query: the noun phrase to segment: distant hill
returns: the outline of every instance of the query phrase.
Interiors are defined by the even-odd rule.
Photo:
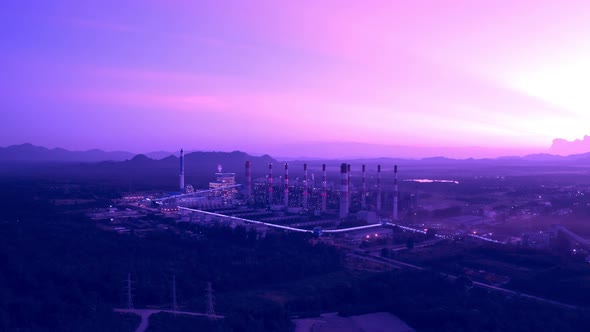
[[[588,159],[590,158],[590,151],[585,153],[567,155],[541,154],[533,154],[522,157],[520,158],[524,160],[539,161],[576,161]]]
[[[62,149],[49,149],[28,144],[0,148],[0,175],[9,175],[13,177],[27,176],[44,177],[67,182],[90,182],[123,187],[130,190],[160,189],[173,191],[178,190],[177,185],[179,178],[179,156],[166,152],[134,155],[128,152],[107,152],[99,150],[81,151],[70,151]],[[254,156],[238,151],[232,152],[191,152],[185,154],[185,182],[199,188],[208,188],[208,182],[215,181],[215,175],[218,165],[222,165],[224,172],[235,172],[237,180],[243,182],[245,161],[251,161],[253,177],[263,177],[268,169],[268,163],[277,161],[268,155]],[[151,159],[152,155],[160,159]]]
[[[107,152],[99,150],[79,151],[69,151],[62,149],[51,149],[25,144],[0,149],[0,175],[9,177],[13,179],[31,176],[72,183],[99,183],[103,185],[114,185],[127,190],[157,190],[173,191],[178,190],[179,174],[179,158],[177,153],[160,152],[135,155],[127,152]],[[303,176],[303,163],[308,165],[310,177],[318,182],[321,175],[321,164],[327,164],[329,182],[334,180],[334,176],[338,175],[340,164],[344,162],[350,163],[353,172],[360,172],[361,164],[366,164],[369,176],[374,176],[378,164],[382,165],[385,179],[389,178],[394,165],[398,165],[405,178],[430,176],[450,177],[493,175],[525,175],[558,172],[579,172],[587,170],[590,165],[590,153],[565,156],[546,154],[537,154],[496,158],[472,159],[456,159],[444,157],[435,157],[419,159],[387,158],[330,158],[307,160],[289,160],[290,175],[294,184]],[[222,171],[236,173],[236,180],[242,184],[244,180],[244,163],[249,160],[252,164],[252,174],[254,179],[262,179],[268,174],[268,163],[275,163],[274,174],[278,180],[284,173],[282,163],[268,155],[254,156],[238,151],[232,152],[189,152],[185,154],[185,183],[200,188],[207,188],[209,182],[215,180],[218,165],[222,165]]]
[[[301,143],[296,143],[284,144],[277,146],[269,146],[264,152],[273,155],[280,159],[301,160],[334,159],[356,159],[379,158],[385,157],[390,158],[417,159],[441,156],[448,158],[460,159],[467,158],[489,158],[489,156],[514,155],[522,156],[537,151],[526,148],[497,148],[473,146],[461,146],[457,147],[443,146],[427,146],[375,144],[371,143],[351,142],[305,142]]]
[[[132,160],[138,162],[162,161],[164,163],[178,162],[178,152],[156,151],[138,155],[124,151],[106,151],[95,149],[84,151],[72,151],[61,148],[55,148],[51,149],[26,143],[26,144],[0,147],[0,161],[13,162],[73,162],[94,163],[108,161],[125,161]],[[514,155],[495,158],[469,158],[465,159],[448,157],[435,154],[431,157],[419,158],[404,158],[376,157],[362,158],[340,157],[329,154],[322,158],[306,159],[310,162],[315,161],[337,161],[379,163],[388,164],[398,162],[426,164],[452,164],[470,162],[502,163],[525,162],[570,162],[587,161],[590,157],[590,152],[584,152],[565,155],[549,153],[542,153],[519,156]],[[266,154],[261,157],[255,157],[239,151],[229,152],[212,152],[197,151],[193,152],[185,152],[187,162],[195,162],[215,172],[218,164],[222,165],[225,170],[238,168],[242,169],[244,165],[237,165],[249,160],[253,162],[257,158],[262,158],[264,163],[277,161]],[[583,150],[584,146],[588,145],[590,150],[590,136],[585,136],[584,140],[578,140],[571,142],[563,140],[555,140],[553,150],[566,146],[575,146],[574,150]]]
[[[520,159],[534,161],[557,161],[564,160],[564,157],[562,156],[545,153],[541,153],[537,154],[532,154],[521,157],[517,157],[516,159]]]
[[[151,152],[144,154],[149,158],[158,160],[163,159],[172,155],[178,155],[178,151],[176,152],[158,151],[154,151],[156,152]]]
[[[51,149],[26,143],[19,145],[14,145],[6,147],[0,147],[0,161],[21,162],[84,162],[123,161],[132,159],[136,154],[125,151],[105,151],[98,149],[93,149],[85,151],[72,151],[61,148],[55,148]],[[165,159],[171,156],[178,156],[179,152],[159,151],[153,151],[142,155],[150,159],[157,160]],[[217,155],[221,162],[228,162],[234,158],[223,157],[223,152],[198,152],[198,153],[210,155]],[[239,157],[236,151],[232,157]],[[192,153],[185,150],[186,155]]]
[[[8,146],[0,149],[0,161],[27,162],[96,162],[109,160],[116,161],[122,161],[132,158],[134,154],[129,152],[119,151],[108,152],[96,149],[85,151],[71,151],[60,148],[49,149],[44,147],[36,146],[27,143],[27,144]]]
[[[80,174],[110,182],[125,183],[135,188],[146,187],[153,185],[160,187],[166,187],[170,190],[177,190],[176,184],[179,180],[179,157],[172,155],[159,160],[152,159],[142,154],[125,161],[116,162],[110,161],[81,165],[74,170]],[[253,177],[264,176],[269,162],[278,162],[268,155],[258,156],[252,156],[243,152],[235,151],[233,152],[194,152],[185,154],[185,182],[199,188],[207,188],[210,181],[215,181],[215,175],[218,165],[222,166],[222,172],[235,172],[237,181],[243,182],[245,170],[244,166],[246,161],[251,161]]]
[[[277,163],[277,161],[268,155],[258,156],[252,156],[246,153],[238,151],[232,152],[193,152],[185,154],[185,174],[189,177],[195,174],[213,174],[217,172],[218,165],[222,166],[222,172],[231,172],[236,173],[239,178],[244,174],[244,166],[246,161],[251,161],[253,170],[266,170],[268,163]],[[172,154],[159,160],[150,158],[146,155],[140,154],[126,161],[118,162],[105,161],[100,163],[87,165],[87,167],[99,169],[104,168],[116,169],[134,171],[136,175],[141,173],[145,170],[149,172],[156,170],[165,170],[178,177],[180,158]]]

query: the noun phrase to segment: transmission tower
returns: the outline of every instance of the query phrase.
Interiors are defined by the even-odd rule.
[[[172,279],[172,309],[175,316],[176,314],[177,308],[176,289],[176,283],[175,274]]]
[[[126,284],[125,291],[127,298],[128,309],[133,309],[134,307],[133,303],[132,288],[131,274],[129,272],[128,274]]]
[[[212,286],[211,282],[208,282],[207,285],[208,308],[207,313],[207,314],[210,319],[214,319],[215,317],[214,302],[214,298]]]

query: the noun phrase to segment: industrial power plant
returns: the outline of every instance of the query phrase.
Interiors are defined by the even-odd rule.
[[[415,196],[409,195],[401,200],[398,185],[398,168],[396,164],[393,169],[393,186],[387,187],[385,193],[382,181],[382,165],[375,165],[371,173],[365,164],[359,165],[358,170],[360,177],[352,177],[356,166],[343,162],[339,166],[339,178],[336,172],[328,173],[329,167],[325,164],[311,166],[307,163],[294,163],[298,169],[290,169],[289,163],[281,164],[282,174],[273,173],[273,162],[263,165],[267,170],[266,174],[253,178],[252,161],[245,161],[243,181],[236,181],[236,172],[222,172],[222,165],[218,165],[217,172],[211,174],[215,179],[209,183],[209,188],[196,189],[185,183],[185,162],[184,151],[180,149],[180,192],[156,200],[166,211],[173,212],[179,211],[184,212],[189,220],[206,216],[226,216],[247,223],[263,223],[293,230],[316,231],[322,227],[338,229],[343,225],[379,226],[384,222],[397,222],[404,213],[411,213],[415,204],[408,202]],[[315,172],[321,172],[321,182],[316,182]],[[290,176],[290,170],[298,176]],[[400,200],[404,209],[400,211]],[[361,183],[356,183],[355,178],[359,179]]]
[[[367,168],[365,164],[361,165],[361,186],[354,185],[352,179],[352,164],[341,163],[339,182],[334,179],[329,182],[326,164],[321,164],[322,180],[316,187],[315,176],[309,181],[309,169],[307,163],[302,164],[302,182],[297,176],[296,181],[289,182],[289,163],[283,163],[283,174],[279,177],[280,181],[275,181],[272,162],[267,165],[268,171],[264,178],[252,179],[252,164],[249,160],[245,162],[243,183],[236,183],[236,172],[222,172],[222,165],[218,165],[215,182],[210,182],[209,188],[197,191],[185,184],[185,162],[183,149],[180,154],[180,193],[174,198],[189,204],[188,198],[195,197],[205,197],[210,201],[221,198],[226,208],[234,206],[244,206],[282,210],[299,213],[320,213],[324,214],[335,213],[342,219],[347,218],[352,212],[371,211],[380,216],[386,216],[397,220],[399,215],[398,206],[399,198],[397,165],[394,166],[394,185],[391,198],[391,209],[388,213],[382,210],[383,203],[381,165],[376,166],[376,179],[372,179],[374,183],[367,184]],[[207,191],[207,196],[201,195]]]

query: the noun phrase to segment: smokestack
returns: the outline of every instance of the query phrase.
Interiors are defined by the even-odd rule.
[[[322,193],[322,205],[321,209],[322,211],[326,211],[327,209],[327,181],[326,164],[323,164],[322,167],[323,172]]]
[[[184,173],[184,153],[182,148],[181,147],[180,154],[180,176],[179,174],[180,180],[180,191],[183,192],[184,192],[185,188]]]
[[[268,205],[270,206],[272,205],[273,197],[273,186],[272,167],[272,163],[269,163],[268,168],[269,166],[268,185]]]
[[[363,163],[362,168],[362,185],[361,208],[364,210],[366,207],[366,167]]]
[[[394,193],[393,212],[393,220],[396,221],[398,220],[398,198],[399,194],[398,187],[398,177],[397,170],[398,168],[396,164],[394,167]]]
[[[308,177],[307,164],[305,164],[303,165],[304,171],[304,177],[303,182],[304,182],[303,201],[303,207],[304,209],[308,209],[308,194],[309,196],[308,189]]]
[[[340,193],[340,203],[339,218],[345,218],[348,214],[348,176],[347,172],[348,166],[346,163],[341,163],[341,170]]]
[[[348,195],[347,204],[347,211],[350,211],[351,197],[352,193],[351,188],[351,166],[349,163],[347,166],[347,175],[348,173],[347,182],[347,187],[348,185],[347,192],[347,197]]]
[[[381,165],[378,165],[378,169],[377,170],[378,174],[377,191],[376,210],[379,211],[381,210],[382,191],[381,178]]]
[[[250,200],[251,199],[252,187],[251,165],[251,161],[246,161],[245,166],[246,187],[245,188],[244,195],[246,200]]]
[[[289,206],[289,189],[288,170],[288,165],[286,162],[284,165],[284,173],[285,171],[284,178],[284,204],[287,209]]]

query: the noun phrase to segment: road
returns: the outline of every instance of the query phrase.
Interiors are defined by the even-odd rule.
[[[393,252],[398,251],[404,251],[408,250],[406,243],[394,246],[390,245],[384,245],[366,248],[364,251],[369,252],[379,252],[383,249],[388,249]],[[413,249],[423,248],[435,245],[445,240],[438,238],[437,239],[421,242],[414,245]],[[349,246],[348,248],[355,251],[357,247]]]
[[[394,268],[398,269],[403,268],[409,268],[421,270],[425,270],[426,269],[415,265],[406,263],[399,261],[388,259],[378,256],[371,255],[359,252],[354,253],[349,253],[348,256],[366,260],[373,262],[382,264]]]
[[[149,317],[153,314],[161,313],[162,312],[180,315],[184,315],[206,317],[215,318],[217,319],[224,318],[224,316],[216,315],[211,316],[205,313],[201,313],[178,311],[167,310],[153,309],[119,309],[115,308],[113,312],[124,313],[130,313],[135,314],[141,317],[141,322],[135,332],[144,332],[148,329],[149,325]]]
[[[473,284],[474,286],[482,288],[496,291],[504,293],[510,295],[522,297],[526,298],[540,302],[549,304],[569,309],[578,310],[587,310],[587,308],[582,307],[564,303],[544,298],[532,295],[511,290],[479,282],[474,281]]]
[[[579,310],[588,310],[588,308],[564,303],[537,296],[532,295],[508,289],[487,284],[475,281],[473,281],[473,286],[506,294],[506,295],[517,296],[560,307],[568,309]],[[426,268],[392,259],[367,254],[357,251],[347,255],[366,260],[383,264],[396,269],[403,268],[410,268],[424,271],[429,269]],[[457,279],[459,276],[443,273],[439,273],[453,280]]]

